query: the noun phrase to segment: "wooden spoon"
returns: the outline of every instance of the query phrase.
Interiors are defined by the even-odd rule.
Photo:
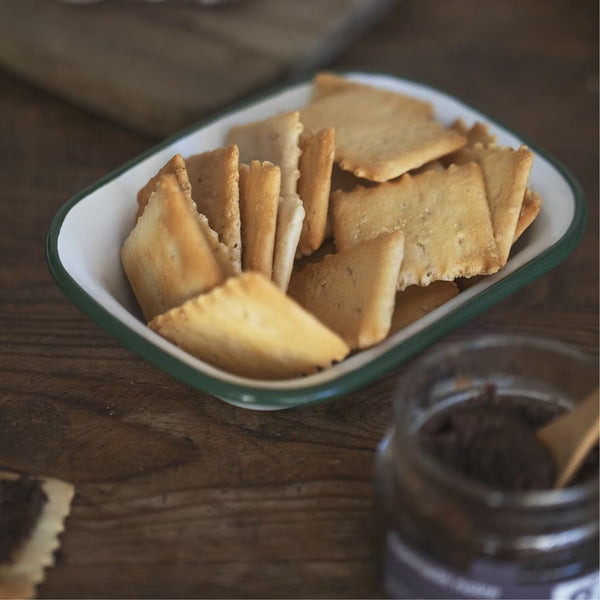
[[[597,388],[591,392],[571,411],[551,421],[536,432],[536,437],[549,451],[553,457],[557,474],[554,487],[561,488],[567,484],[577,472],[589,452],[598,440],[600,433],[599,398],[599,389]]]

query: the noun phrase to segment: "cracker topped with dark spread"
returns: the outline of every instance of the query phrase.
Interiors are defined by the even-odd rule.
[[[64,528],[64,521],[69,513],[74,491],[72,484],[56,479],[43,477],[32,477],[9,472],[0,471],[0,600],[7,598],[29,598],[34,597],[37,585],[43,581],[45,569],[54,564],[54,552],[60,546],[59,536]]]

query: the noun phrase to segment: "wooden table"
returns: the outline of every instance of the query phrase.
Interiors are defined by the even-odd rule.
[[[66,300],[49,276],[44,260],[44,237],[53,214],[71,195],[150,146],[155,141],[112,124],[27,85],[5,73],[0,73],[2,218],[1,304],[0,467],[61,477],[76,484],[77,493],[57,561],[38,593],[42,597],[371,597],[381,595],[373,576],[371,535],[374,449],[390,420],[393,375],[351,396],[323,405],[272,413],[244,411],[192,390],[121,347]],[[342,68],[373,69],[420,79],[463,97],[515,128],[563,161],[579,180],[588,198],[589,226],[582,243],[563,265],[511,296],[452,335],[450,339],[490,332],[520,332],[560,339],[592,354],[598,354],[598,10],[595,1],[499,0],[493,2],[414,0],[401,3],[387,20],[353,46],[334,66]]]

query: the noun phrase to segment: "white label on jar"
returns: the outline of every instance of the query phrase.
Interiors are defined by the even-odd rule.
[[[599,573],[597,572],[566,582],[553,586],[551,600],[597,600],[600,596],[600,580]]]
[[[494,600],[504,598],[546,598],[565,600],[599,600],[599,572],[595,572],[569,580],[554,583],[550,582],[523,583],[519,582],[517,565],[489,560],[477,560],[465,574],[447,566],[404,542],[395,530],[387,533],[387,545],[384,566],[384,588],[388,595],[397,598],[417,596],[421,598],[475,598],[483,600]]]

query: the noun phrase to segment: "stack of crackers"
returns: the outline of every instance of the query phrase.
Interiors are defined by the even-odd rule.
[[[499,146],[485,124],[476,123],[469,129],[460,119],[447,128],[434,119],[432,106],[422,100],[360,84],[327,72],[315,76],[312,98],[301,110],[276,115],[261,121],[235,126],[229,131],[224,147],[185,158],[177,153],[138,193],[137,223],[121,249],[122,264],[150,328],[205,362],[235,374],[262,379],[281,379],[305,375],[331,366],[353,352],[375,345],[456,295],[467,279],[495,273],[506,264],[513,243],[539,214],[540,196],[527,187],[534,155],[524,146],[517,149]]]

